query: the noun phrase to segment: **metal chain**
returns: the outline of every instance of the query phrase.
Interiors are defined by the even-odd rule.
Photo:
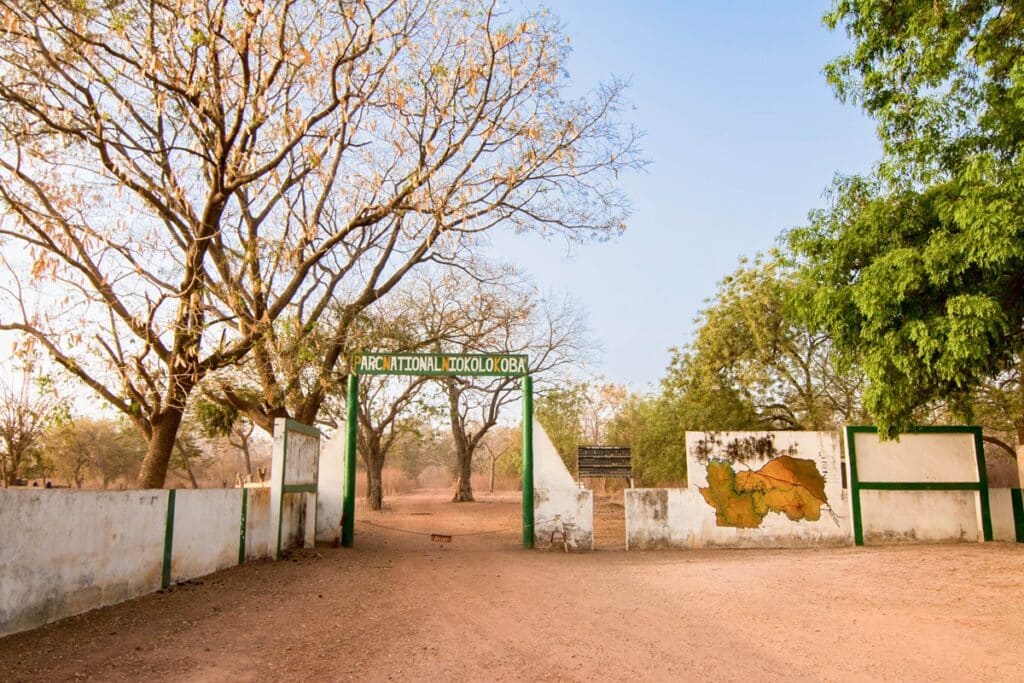
[[[455,534],[440,534],[436,532],[415,531],[376,523],[368,520],[356,519],[357,523],[364,524],[380,528],[409,534],[426,536],[441,535],[454,537],[459,536],[472,536],[492,534],[516,529],[519,525],[507,526],[492,530],[468,532]],[[535,520],[534,527],[549,522],[554,521],[555,518],[541,520]]]

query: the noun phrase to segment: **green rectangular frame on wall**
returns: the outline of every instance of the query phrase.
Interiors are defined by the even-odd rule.
[[[992,541],[993,537],[986,468],[981,428],[976,426],[925,426],[913,428],[906,433],[911,434],[934,433],[973,434],[978,480],[966,482],[861,482],[857,469],[856,448],[854,435],[860,433],[877,433],[877,428],[872,426],[847,426],[845,432],[847,456],[850,476],[849,480],[855,544],[860,547],[864,545],[860,495],[861,490],[918,491],[946,491],[963,490],[978,492],[981,513],[982,535],[985,541]]]
[[[280,466],[280,491],[274,490],[276,473],[272,467],[271,490],[271,501],[272,511],[271,515],[272,525],[271,534],[271,558],[278,559],[281,553],[282,533],[281,529],[284,509],[284,496],[291,494],[307,494],[307,517],[311,505],[313,517],[313,526],[315,530],[318,483],[318,474],[315,467],[312,474],[312,482],[293,484],[287,484],[287,468],[289,444],[288,436],[291,431],[320,439],[322,435],[318,428],[297,422],[289,418],[279,419],[275,423],[275,430],[280,424],[283,428],[282,456]]]

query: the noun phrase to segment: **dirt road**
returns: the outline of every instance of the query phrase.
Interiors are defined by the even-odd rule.
[[[498,497],[476,504],[448,504],[447,492],[433,491],[394,499],[391,511],[360,515],[356,549],[324,548],[296,554],[290,561],[250,563],[173,589],[0,640],[0,679],[197,680],[609,680],[644,679],[795,680],[1020,680],[1024,638],[1024,547],[1002,544],[864,549],[567,553],[519,550],[519,502]],[[382,527],[456,534],[452,544]]]

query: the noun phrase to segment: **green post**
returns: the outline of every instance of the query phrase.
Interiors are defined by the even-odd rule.
[[[342,535],[342,547],[352,547],[354,539],[354,514],[355,506],[357,442],[359,386],[359,379],[357,374],[349,374],[348,379],[346,432],[345,463],[345,475],[343,493]]]
[[[522,486],[523,526],[523,548],[534,548],[534,516],[533,437],[533,401],[532,378],[527,375],[522,378],[523,404],[523,442],[522,446],[523,458]]]

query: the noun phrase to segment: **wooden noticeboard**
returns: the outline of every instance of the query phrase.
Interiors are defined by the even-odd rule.
[[[582,446],[578,446],[578,477],[619,477],[632,479],[631,449],[627,447],[615,446]]]

